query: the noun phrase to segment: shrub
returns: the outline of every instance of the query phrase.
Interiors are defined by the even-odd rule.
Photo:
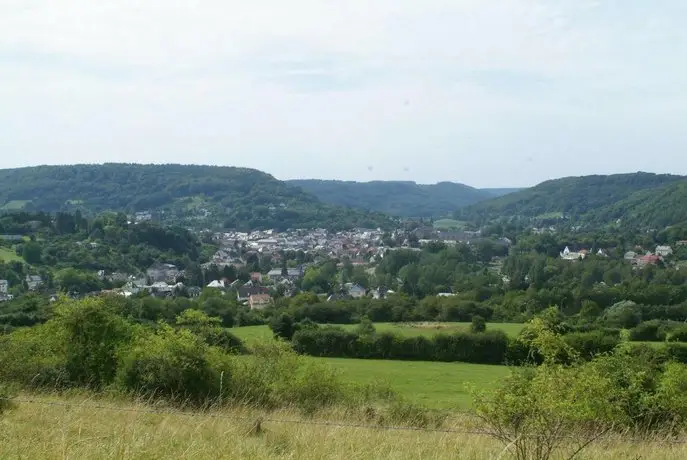
[[[53,321],[60,327],[64,329],[65,351],[65,367],[70,381],[76,384],[99,389],[113,381],[117,367],[117,353],[120,348],[129,342],[133,333],[133,327],[120,316],[102,299],[90,298],[75,302],[66,302],[60,305],[55,311],[56,317]]]
[[[548,459],[566,450],[571,449],[563,458],[572,458],[573,453],[583,448],[612,427],[614,422],[622,416],[621,410],[613,405],[609,405],[606,397],[611,391],[611,382],[600,373],[593,373],[578,367],[545,364],[535,368],[528,367],[515,370],[497,390],[474,390],[474,406],[482,427],[511,451],[516,459]]]
[[[164,324],[154,333],[141,335],[135,342],[131,348],[122,353],[121,364],[117,374],[117,382],[122,390],[148,397],[162,397],[177,402],[190,402],[196,404],[207,402],[220,396],[220,386],[226,385],[231,375],[228,368],[211,359],[217,355],[212,355],[208,346],[203,340],[185,329],[175,330]]]
[[[31,388],[49,387],[55,389],[63,388],[69,385],[69,381],[65,365],[66,357],[66,341],[64,337],[64,330],[53,322],[26,329],[19,329],[8,335],[0,336],[0,381],[16,383],[24,387]]]
[[[630,330],[630,339],[634,341],[665,341],[666,337],[666,330],[667,326],[666,322],[658,320],[652,320],[650,321],[646,321],[639,324]]]
[[[577,352],[580,357],[584,359],[590,359],[599,354],[608,353],[612,352],[620,342],[619,336],[608,335],[601,331],[594,332],[578,333],[566,334],[563,338],[568,345]]]
[[[269,326],[273,333],[276,338],[281,338],[287,340],[291,340],[295,332],[294,318],[289,315],[284,313],[280,315],[275,317],[270,321]]]
[[[338,328],[330,328],[315,330],[303,330],[295,332],[292,342],[294,350],[299,353],[317,356],[386,359],[422,360],[431,361],[459,361],[476,363],[499,364],[504,362],[508,348],[508,338],[502,331],[476,333],[458,332],[450,335],[438,334],[430,339],[421,337],[403,337],[388,333],[361,335]]]
[[[382,392],[380,388],[361,387],[356,385],[347,385],[342,381],[340,373],[325,364],[298,356],[285,343],[274,342],[267,344],[255,345],[253,355],[234,361],[232,385],[228,390],[233,398],[243,403],[270,408],[289,406],[295,406],[309,413],[321,408],[336,404],[355,405],[380,398],[393,399],[393,395],[388,389]],[[301,330],[298,334],[306,332]]]
[[[684,326],[679,326],[674,329],[668,334],[667,339],[668,341],[677,342],[687,342],[687,325],[682,325]]]
[[[471,324],[471,332],[476,333],[485,332],[486,330],[486,321],[483,317],[476,315],[477,316],[473,316]]]
[[[187,329],[204,340],[206,344],[220,348],[229,353],[242,353],[246,351],[242,341],[226,329],[220,327],[221,323],[220,318],[214,317],[210,317],[203,312],[190,309],[185,311],[176,318],[176,325],[182,328]]]
[[[680,343],[667,343],[665,349],[667,359],[681,363],[687,364],[687,345]]]

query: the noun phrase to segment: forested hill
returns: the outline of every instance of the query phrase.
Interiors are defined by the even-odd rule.
[[[108,210],[128,212],[151,211],[163,220],[171,220],[179,224],[203,223],[241,229],[326,227],[331,228],[370,227],[389,226],[389,218],[380,214],[368,213],[324,204],[314,196],[260,171],[243,168],[187,165],[109,164],[95,165],[43,166],[0,170],[0,210],[18,210],[50,212],[79,209],[90,214]]]
[[[361,182],[311,179],[286,181],[291,185],[295,185],[314,195],[326,203],[360,209],[376,211],[400,217],[444,217],[451,214],[455,209],[510,192],[515,189],[477,189],[460,183],[444,182],[428,185],[405,181],[381,181]]]
[[[544,182],[536,186],[460,209],[455,212],[455,218],[477,222],[485,222],[500,218],[518,217],[535,218],[554,218],[559,216],[598,223],[610,222],[626,215],[643,219],[635,223],[641,226],[652,226],[650,222],[656,218],[656,212],[664,213],[668,210],[658,210],[659,207],[669,207],[671,216],[660,221],[666,225],[680,218],[673,212],[680,202],[673,193],[685,197],[684,188],[687,178],[683,176],[639,172],[630,174],[600,175],[561,178]]]
[[[669,226],[687,222],[687,178],[659,187],[635,192],[627,198],[618,202],[590,212],[586,217],[587,222],[598,223],[610,222],[619,220],[622,227],[637,228],[650,228],[659,229]]]

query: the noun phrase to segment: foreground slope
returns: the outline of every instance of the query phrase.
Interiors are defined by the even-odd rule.
[[[139,403],[97,400],[91,395],[64,397],[22,396],[26,400],[0,416],[0,458],[157,459],[307,459],[415,459],[419,458],[456,459],[511,458],[498,441],[479,432],[463,417],[451,418],[440,431],[373,428],[365,419],[353,419],[342,411],[306,416],[292,411],[273,413],[235,409],[199,413],[155,409]],[[601,439],[584,451],[584,458],[612,460],[632,458],[669,460],[686,458],[687,444],[664,441],[658,434],[655,439],[648,439],[643,442],[617,438]],[[257,420],[261,420],[260,429],[256,429]]]
[[[441,217],[452,213],[455,209],[510,192],[514,189],[491,189],[481,190],[460,183],[444,182],[428,185],[405,181],[381,181],[361,182],[312,179],[314,180],[293,180],[288,183],[299,187],[317,197],[325,203],[381,212],[399,217]]]
[[[0,210],[35,210],[51,212],[77,208],[92,213],[111,210],[127,212],[146,211],[158,211],[177,221],[186,218],[194,221],[211,219],[228,227],[245,229],[301,227],[348,227],[357,226],[374,227],[386,224],[388,220],[384,217],[323,204],[316,197],[260,171],[244,168],[189,165],[172,165],[103,164],[97,165],[44,166],[0,170]]]
[[[534,217],[550,215],[563,215],[567,217],[580,217],[595,212],[599,212],[603,209],[615,205],[641,191],[644,197],[651,196],[653,192],[674,184],[683,183],[686,179],[682,176],[639,172],[630,174],[600,175],[561,178],[544,182],[534,187],[476,204],[456,211],[456,216],[462,219],[476,221],[486,221],[504,217]]]

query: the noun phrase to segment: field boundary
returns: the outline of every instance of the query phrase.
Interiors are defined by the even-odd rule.
[[[294,424],[375,430],[405,431],[486,436],[494,437],[496,433],[480,430],[463,430],[406,426],[376,425],[308,420],[286,419],[276,419],[268,417],[239,417],[200,411],[195,413],[180,411],[129,408],[97,404],[73,403],[54,401],[43,401],[27,398],[14,397],[10,398],[0,397],[0,401],[15,403],[30,404],[65,408],[76,407],[104,411],[112,411],[187,417],[191,418],[200,417],[218,418],[260,424],[265,423]],[[623,442],[636,443],[647,443],[663,445],[682,445],[687,444],[687,439],[658,439],[636,438],[623,438]],[[554,438],[561,439],[578,440],[576,436],[562,435]],[[537,437],[535,434],[527,437]]]

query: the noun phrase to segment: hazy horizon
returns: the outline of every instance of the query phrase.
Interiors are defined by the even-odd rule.
[[[421,183],[458,182],[481,188],[525,187],[558,177],[635,172],[687,174],[687,132],[682,128],[687,115],[687,62],[679,57],[687,55],[686,2],[668,0],[657,5],[637,0],[454,0],[351,2],[335,4],[311,0],[243,2],[209,0],[161,5],[124,0],[114,3],[81,1],[0,0],[0,168],[48,164],[120,162],[153,163],[198,163],[256,168],[280,179],[399,180]]]
[[[547,178],[536,183],[521,185],[512,185],[506,184],[502,185],[484,186],[475,185],[470,183],[453,180],[444,180],[432,182],[423,182],[411,179],[366,179],[362,180],[333,178],[329,177],[291,177],[285,178],[271,172],[248,166],[221,165],[202,163],[141,163],[129,162],[125,164],[148,165],[163,165],[168,164],[173,165],[196,166],[227,167],[237,167],[258,170],[270,175],[276,179],[282,181],[315,180],[365,183],[376,182],[404,182],[415,183],[418,185],[436,185],[443,182],[466,185],[478,189],[504,189],[527,188],[535,186],[546,181],[578,176],[564,176]],[[68,166],[91,165],[101,165],[104,163],[71,163],[49,164],[45,164],[20,166],[0,169],[14,169],[29,168],[45,166]],[[668,174],[683,176],[687,178],[687,176],[669,172],[639,171],[622,171],[608,174],[598,173],[586,174],[582,176],[599,175],[609,175],[641,173]],[[117,162],[106,162],[109,163],[119,163]]]

